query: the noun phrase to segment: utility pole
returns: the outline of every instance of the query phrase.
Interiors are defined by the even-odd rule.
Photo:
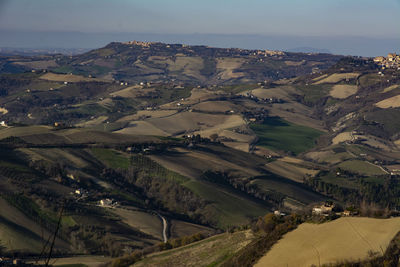
[[[52,242],[50,248],[50,249],[47,260],[46,261],[45,266],[48,267],[52,254],[55,243],[56,237],[61,225],[61,221],[63,212],[64,211],[65,201],[64,202],[62,205],[59,216],[57,226],[54,233]]]

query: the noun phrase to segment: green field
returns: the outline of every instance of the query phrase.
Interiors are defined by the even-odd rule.
[[[97,158],[102,161],[107,165],[112,168],[116,168],[127,169],[130,165],[130,159],[126,156],[114,150],[110,149],[96,148],[92,148],[91,151],[94,155]]]
[[[400,115],[400,110],[398,109],[379,109],[372,112],[371,112],[366,115],[366,120],[372,122],[378,122],[390,136],[395,134],[399,132],[400,130],[400,120],[398,119]]]
[[[347,177],[343,177],[337,176],[334,172],[330,172],[325,175],[318,177],[323,181],[329,184],[337,185],[338,186],[342,188],[345,188],[359,190],[360,187],[358,183],[357,179],[352,179]]]
[[[304,99],[305,103],[310,104],[315,104],[322,98],[328,95],[332,87],[332,85],[321,84],[315,85],[306,85],[296,86],[296,89],[300,91],[304,94]]]
[[[275,192],[278,194],[282,194],[282,196],[287,196],[305,204],[311,204],[309,203],[324,201],[325,197],[314,192],[312,190],[301,184],[288,179],[282,177],[266,176],[261,176],[251,182],[257,185],[261,190],[269,192]]]
[[[367,74],[360,77],[359,80],[361,86],[364,87],[372,86],[382,82],[384,80],[382,77],[375,73],[371,74]]]
[[[259,138],[258,145],[269,148],[276,151],[289,151],[298,154],[308,150],[315,146],[316,139],[323,133],[319,131],[309,127],[294,124],[283,120],[278,117],[269,117],[261,124],[250,124],[250,128],[254,131]]]
[[[337,166],[341,168],[348,171],[367,175],[381,175],[386,174],[384,171],[377,166],[365,161],[357,160],[351,160],[343,162]]]
[[[270,210],[270,207],[266,205],[264,206],[256,202],[249,199],[248,197],[239,195],[229,188],[205,182],[202,182],[194,180],[182,184],[187,187],[202,198],[209,202],[211,202],[216,211],[215,218],[218,222],[218,226],[222,228],[226,228],[230,226],[239,225],[243,225],[249,223],[250,219],[260,216],[266,213]]]

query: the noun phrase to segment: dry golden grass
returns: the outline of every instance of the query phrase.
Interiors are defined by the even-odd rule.
[[[174,64],[170,65],[169,69],[171,72],[183,70],[183,74],[196,77],[201,78],[200,71],[203,67],[203,59],[200,57],[177,56],[175,60]]]
[[[329,76],[327,75],[329,74],[324,74],[322,75],[317,77],[312,80],[315,81],[315,82],[323,79]]]
[[[0,107],[0,113],[2,113],[4,115],[8,113],[8,110],[4,108]]]
[[[119,119],[117,122],[121,122],[132,121],[138,120],[144,117],[149,118],[158,118],[167,117],[173,115],[177,113],[177,110],[141,110],[134,114],[125,116]]]
[[[192,107],[194,111],[195,110],[205,112],[229,112],[230,110],[234,110],[235,106],[236,105],[232,103],[227,101],[206,101],[195,105]]]
[[[304,163],[304,161],[300,159],[287,156],[285,157],[284,157],[280,159],[281,161],[289,163],[302,164]]]
[[[396,85],[393,85],[388,87],[384,89],[381,93],[385,93],[389,92],[398,88],[400,88],[400,87],[397,83]]]
[[[140,94],[141,91],[145,91],[142,88],[142,86],[137,85],[133,86],[127,87],[118,91],[116,91],[112,93],[109,94],[112,96],[118,96],[122,97],[129,98],[135,97]]]
[[[333,151],[329,150],[327,151],[322,151],[310,152],[306,154],[306,157],[316,161],[320,163],[323,163],[336,164],[352,158],[353,158],[357,157],[353,154],[348,153],[350,152],[334,153]]]
[[[233,141],[226,141],[222,143],[228,147],[238,150],[246,152],[248,152],[250,151],[250,147],[249,143]]]
[[[398,95],[381,101],[375,104],[377,107],[385,109],[388,108],[395,108],[400,107],[400,95]]]
[[[98,117],[88,121],[85,121],[81,123],[76,124],[76,126],[81,127],[88,127],[100,124],[108,119],[108,116],[100,116]]]
[[[49,133],[52,128],[53,127],[45,126],[26,126],[24,127],[11,127],[5,128],[0,130],[0,139],[2,139],[11,136],[19,136],[17,137],[44,133]]]
[[[273,104],[270,110],[270,116],[277,116],[283,118],[283,119],[295,124],[306,126],[325,132],[327,131],[323,122],[319,120],[311,118],[310,115],[312,113],[312,109],[300,103],[292,102],[280,104]]]
[[[244,72],[234,72],[234,70],[238,69],[245,61],[244,59],[238,58],[218,58],[217,61],[217,69],[219,73],[218,75],[221,79],[225,80],[235,78],[239,78],[244,76]]]
[[[156,155],[152,155],[151,158],[160,164],[169,169],[181,174],[181,175],[196,179],[207,169],[211,170],[220,171],[234,171],[239,172],[244,176],[254,176],[261,175],[260,172],[251,167],[241,165],[233,163],[231,161],[223,159],[219,157],[215,154],[205,152],[195,151],[190,150],[181,148],[178,148],[173,151],[179,152],[176,155],[170,156],[165,155],[161,156]]]
[[[299,66],[305,64],[305,60],[301,60],[303,61],[284,61],[286,65],[291,66]]]
[[[27,155],[30,159],[34,161],[38,160],[55,161],[61,161],[66,162],[71,165],[80,168],[84,168],[89,166],[89,163],[80,157],[77,156],[72,153],[70,153],[66,150],[58,148],[48,148],[44,149],[38,148],[22,148],[18,150]]]
[[[41,79],[50,81],[63,82],[72,82],[70,83],[79,82],[86,82],[101,81],[105,81],[100,79],[94,78],[90,78],[78,75],[66,74],[60,74],[50,73],[46,73],[39,78]]]
[[[280,159],[275,161],[274,161],[265,165],[266,169],[271,172],[287,178],[293,180],[297,182],[303,182],[303,178],[307,176],[307,175],[314,176],[320,171],[316,170],[300,167]]]
[[[75,257],[57,258],[56,258],[50,261],[51,266],[67,266],[71,265],[72,266],[77,265],[75,266],[80,266],[80,264],[83,264],[89,267],[98,267],[105,266],[106,263],[112,260],[112,258],[103,256],[79,256]],[[39,264],[45,264],[45,262],[43,261],[39,261]]]
[[[196,101],[200,102],[201,101],[205,101],[213,98],[217,98],[221,96],[218,96],[225,93],[221,91],[213,91],[202,88],[195,88],[191,91],[191,95],[188,100],[192,101]]]
[[[392,146],[387,141],[387,140],[382,139],[367,135],[368,136],[361,136],[366,139],[363,143],[368,145],[374,148],[377,148],[381,150],[387,151],[391,151],[396,148]]]
[[[348,79],[352,79],[356,78],[361,74],[357,73],[336,73],[314,83],[315,84],[332,83],[337,83],[343,80]]]
[[[237,115],[233,115],[229,116],[229,114],[221,123],[217,123],[213,125],[209,124],[210,127],[206,128],[203,128],[199,130],[194,132],[195,134],[199,134],[203,136],[210,137],[212,134],[217,133],[217,134],[224,131],[225,130],[240,127],[245,125],[246,124],[242,117]]]
[[[257,146],[256,145],[254,152],[254,154],[258,155],[262,157],[266,157],[270,155],[273,156],[277,157],[280,156],[279,154],[272,150],[265,147]]]
[[[353,138],[351,132],[343,132],[337,135],[332,139],[332,143],[334,144],[338,144],[342,142],[351,141]]]
[[[174,115],[167,117],[150,119],[145,121],[151,123],[155,127],[171,135],[179,134],[183,132],[193,132],[202,134],[206,135],[226,129],[240,126],[246,124],[240,115],[221,115],[211,114],[192,112],[181,112]]]
[[[161,241],[162,239],[162,235],[163,227],[161,221],[159,217],[145,212],[135,210],[131,210],[120,208],[116,208],[111,211],[121,217],[123,222],[132,227],[140,230],[141,231],[157,238]]]
[[[204,88],[193,88],[191,91],[191,96],[183,100],[176,101],[165,104],[160,106],[161,109],[181,109],[181,107],[177,107],[177,104],[180,103],[184,105],[193,105],[210,100],[219,99],[222,95],[226,95],[226,93],[222,91],[214,91],[208,90]]]
[[[143,75],[149,75],[146,77],[151,77],[150,73],[151,74],[155,75],[159,75],[163,73],[163,71],[162,69],[154,68],[148,66],[140,60],[139,59],[135,61],[134,65],[137,69],[138,68],[139,73]],[[148,81],[153,80],[150,78],[145,79]]]
[[[175,220],[171,219],[169,223],[170,227],[171,238],[175,238],[184,236],[188,236],[193,235],[199,233],[209,233],[213,231],[212,229],[201,225],[194,224],[187,222]]]
[[[330,151],[315,151],[309,152],[305,154],[305,157],[309,159],[314,160],[318,162],[324,162],[324,159],[327,157],[334,155],[334,152],[329,150]]]
[[[190,57],[183,54],[177,54],[174,60],[170,57],[157,56],[153,56],[149,57],[149,61],[153,61],[151,62],[157,64],[164,66],[168,66],[168,70],[172,73],[183,72],[182,74],[194,77],[201,80],[206,80],[200,73],[200,71],[203,67],[203,59],[200,57]]]
[[[264,89],[260,88],[252,90],[251,93],[255,96],[259,98],[276,98],[283,99],[288,101],[291,100],[288,94],[292,94],[297,92],[296,91],[293,87],[287,86],[282,86],[277,88]],[[243,94],[247,92],[243,92],[242,94]]]
[[[156,127],[150,123],[146,121],[135,121],[131,123],[127,127],[121,130],[116,131],[116,133],[128,134],[135,135],[144,135],[163,136],[167,136],[170,134]]]
[[[305,223],[301,225],[295,230],[287,234],[263,257],[259,261],[255,266],[258,267],[284,267],[289,266],[308,267],[314,264],[318,266],[345,260],[355,260],[367,258],[369,250],[380,253],[386,249],[392,239],[400,230],[400,218],[382,219],[351,217],[343,217],[334,221],[322,224],[313,224]]]
[[[334,85],[331,91],[330,92],[330,96],[340,99],[344,99],[350,96],[355,94],[357,92],[358,88],[356,85],[351,85],[337,84],[339,85]]]
[[[170,65],[174,63],[174,62],[170,57],[162,56],[150,56],[148,59],[148,61],[152,61],[153,63],[160,64],[166,64]]]
[[[238,133],[228,130],[224,130],[220,132],[219,131],[219,136],[221,136],[229,138],[235,140],[239,142],[250,143],[254,141],[256,137],[255,135],[243,134]]]

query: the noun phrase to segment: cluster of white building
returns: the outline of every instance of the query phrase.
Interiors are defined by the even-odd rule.
[[[394,53],[389,53],[387,57],[381,56],[375,57],[373,61],[384,69],[387,68],[398,68],[396,69],[400,70],[400,55],[398,55]]]

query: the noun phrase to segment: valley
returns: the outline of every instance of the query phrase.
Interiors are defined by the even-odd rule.
[[[274,211],[278,213],[277,225],[285,225],[274,230],[274,242],[291,230],[259,263],[282,256],[281,243],[307,228],[309,220],[316,220],[312,208],[323,203],[334,203],[344,210],[351,209],[356,217],[336,219],[335,214],[328,215],[331,222],[312,225],[318,228],[349,220],[363,221],[365,216],[384,218],[395,215],[400,205],[400,122],[399,118],[400,72],[395,69],[381,69],[371,58],[345,57],[326,54],[311,54],[138,42],[116,43],[80,55],[4,56],[0,58],[0,171],[0,251],[30,259],[42,260],[49,251],[51,237],[56,233],[53,256],[64,258],[59,262],[70,262],[73,256],[102,255],[110,262],[127,260],[135,266],[169,266],[186,261],[189,254],[194,256],[185,266],[227,266],[231,260],[241,260],[257,241],[272,246],[263,234],[253,231],[257,221]],[[399,223],[393,223],[381,243],[382,255],[400,229]],[[368,253],[363,246],[359,254],[349,255],[360,259]],[[208,258],[203,256],[217,246],[219,250]],[[327,259],[326,263],[342,260],[339,256]],[[306,264],[318,264],[307,256]],[[339,236],[351,236],[345,232]]]

